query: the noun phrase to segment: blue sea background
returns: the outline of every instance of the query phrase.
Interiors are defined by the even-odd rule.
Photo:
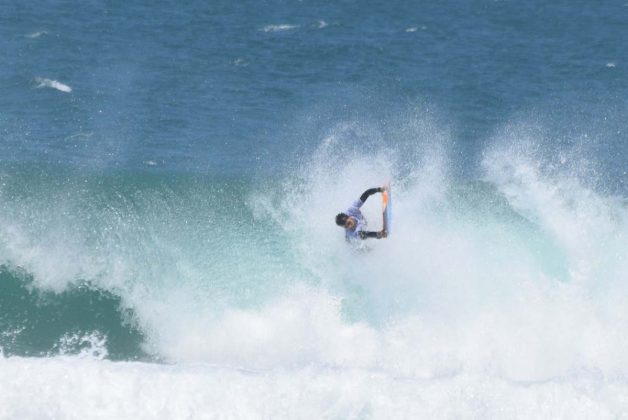
[[[461,163],[469,162],[496,128],[526,112],[552,130],[553,141],[567,142],[593,124],[616,140],[603,139],[602,158],[626,155],[623,119],[628,81],[625,64],[628,39],[625,27],[628,9],[622,1],[601,3],[564,1],[375,2],[365,1],[313,2],[304,1],[147,3],[143,2],[50,2],[4,3],[1,7],[3,64],[1,68],[2,84],[3,161],[48,161],[65,165],[142,168],[147,160],[157,162],[165,170],[220,174],[273,173],[291,153],[307,153],[315,142],[315,133],[302,133],[305,119],[317,119],[319,125],[331,125],[337,120],[357,115],[380,120],[416,106],[435,110],[452,130]],[[35,89],[37,76],[57,80],[73,87],[70,95],[48,89]],[[625,166],[626,160],[612,160],[614,167]]]

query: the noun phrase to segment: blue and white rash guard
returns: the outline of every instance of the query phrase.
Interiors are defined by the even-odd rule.
[[[366,230],[367,226],[367,222],[360,209],[369,196],[378,192],[381,192],[381,188],[372,188],[367,190],[361,195],[359,199],[355,200],[346,211],[345,214],[356,219],[356,226],[352,229],[345,229],[345,236],[348,241],[355,241],[370,238],[379,238],[378,232],[371,232]]]
[[[353,217],[357,220],[356,225],[354,229],[345,229],[345,236],[348,241],[352,241],[362,239],[359,232],[363,232],[367,226],[366,220],[360,210],[361,206],[365,203],[360,199],[356,199],[351,205],[345,212],[348,216]]]

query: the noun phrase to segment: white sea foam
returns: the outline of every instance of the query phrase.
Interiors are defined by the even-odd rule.
[[[414,26],[406,28],[405,32],[411,33],[416,32],[420,29],[420,30],[424,31],[427,30],[427,26],[426,25],[423,25],[419,26]]]
[[[550,171],[540,148],[517,132],[499,138],[483,152],[483,182],[461,184],[449,175],[448,132],[429,119],[415,118],[403,123],[387,122],[386,127],[357,122],[343,122],[322,135],[319,148],[272,188],[255,188],[246,201],[255,220],[218,231],[224,223],[207,203],[216,201],[207,194],[137,192],[130,201],[107,202],[104,213],[87,217],[113,221],[95,233],[92,225],[80,227],[76,213],[87,206],[75,190],[55,192],[54,196],[73,197],[55,204],[55,215],[26,206],[13,214],[6,202],[1,217],[3,256],[33,273],[35,286],[63,290],[73,278],[90,278],[101,288],[115,291],[135,312],[148,337],[147,347],[176,366],[85,361],[75,358],[39,360],[0,359],[0,374],[12,384],[31,383],[27,391],[13,385],[0,393],[0,417],[36,416],[29,409],[47,408],[65,417],[64,395],[78,395],[73,410],[98,410],[87,397],[118,398],[111,417],[134,417],[143,406],[145,415],[173,417],[200,416],[343,418],[487,417],[491,418],[616,417],[627,410],[628,346],[628,311],[623,298],[628,292],[628,209],[621,199],[593,190],[572,170],[577,160],[565,153],[557,169]],[[348,246],[332,218],[365,189],[393,178],[395,231],[389,239],[369,242],[361,253]],[[270,221],[283,236],[259,244],[250,230]],[[376,195],[363,206],[372,228],[377,229],[381,212]],[[42,396],[35,406],[26,404],[31,391]],[[233,284],[238,296],[229,296],[224,284]],[[291,246],[275,254],[275,242]],[[241,304],[236,298],[249,295],[256,297]],[[44,385],[63,381],[61,388]],[[259,288],[272,283],[265,294]]]
[[[233,66],[234,65],[237,66],[244,67],[249,65],[249,63],[246,59],[242,58],[238,58],[232,61]]]
[[[33,39],[38,38],[44,35],[46,35],[49,33],[46,31],[40,31],[36,32],[25,35],[25,37]]]
[[[541,418],[600,419],[622,418],[626,411],[626,395],[628,388],[625,382],[588,373],[576,378],[524,384],[483,375],[455,375],[428,381],[392,376],[378,370],[334,369],[319,367],[257,371],[202,365],[173,366],[58,357],[45,359],[0,358],[0,419],[71,418],[161,419],[218,418],[293,418],[308,419],[331,418],[371,418],[375,419],[448,418],[537,419]]]
[[[69,93],[73,91],[71,87],[56,80],[49,79],[45,78],[38,77],[34,80],[38,83],[38,88],[46,87],[51,88],[58,90],[62,92]]]
[[[267,25],[261,29],[263,30],[261,31],[268,32],[277,32],[288,31],[293,30],[299,28],[299,25],[287,24],[275,24],[271,25]]]
[[[60,337],[58,344],[57,354],[62,355],[76,355],[77,358],[88,358],[102,360],[106,358],[108,354],[107,345],[106,347],[107,337],[96,331],[83,334],[67,333]]]

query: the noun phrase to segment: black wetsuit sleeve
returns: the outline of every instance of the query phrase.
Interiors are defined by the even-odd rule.
[[[360,200],[363,202],[365,202],[369,196],[370,196],[376,193],[381,192],[381,188],[377,187],[378,188],[371,188],[367,190],[360,196]]]
[[[381,237],[379,232],[369,231],[360,231],[358,234],[361,239],[373,238],[380,239]]]

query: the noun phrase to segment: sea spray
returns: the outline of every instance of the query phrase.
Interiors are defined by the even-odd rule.
[[[448,406],[482,415],[494,413],[503,403],[490,405],[490,396],[497,392],[517,405],[552,389],[569,400],[568,410],[583,412],[582,395],[598,407],[617,403],[628,367],[625,353],[628,312],[623,305],[627,208],[623,200],[586,186],[572,170],[547,170],[542,151],[530,154],[506,141],[487,148],[479,165],[485,173],[480,181],[455,178],[445,132],[436,130],[428,120],[386,129],[405,133],[398,149],[389,147],[376,125],[351,122],[338,126],[321,138],[318,150],[292,167],[278,183],[239,179],[213,180],[184,175],[169,179],[130,171],[95,177],[68,171],[63,175],[25,169],[4,174],[2,243],[5,271],[20,294],[43,290],[53,302],[79,289],[88,302],[105,291],[115,298],[109,308],[123,317],[107,316],[118,327],[111,329],[67,322],[48,343],[49,360],[32,362],[13,356],[34,354],[27,332],[41,335],[36,315],[41,303],[26,308],[27,318],[14,320],[3,336],[1,368],[8,374],[35,364],[52,380],[69,369],[75,387],[82,379],[66,365],[72,363],[94,372],[106,372],[114,387],[149,378],[155,368],[165,376],[170,387],[195,375],[198,387],[211,386],[212,378],[186,370],[196,365],[253,393],[256,387],[298,386],[300,380],[334,389],[372,379],[389,401],[417,412],[445,409],[441,403],[444,390],[484,387],[486,394],[461,394]],[[395,185],[395,234],[388,239],[367,241],[360,251],[346,243],[332,217],[363,191],[391,177]],[[338,414],[365,412],[380,418],[388,403],[362,403],[373,397],[366,383],[352,401],[335,405]],[[158,360],[178,364],[180,368],[74,360],[86,356],[93,358]],[[141,347],[117,347],[116,338],[132,324],[141,330]],[[376,196],[363,207],[373,228],[381,216]],[[407,398],[418,389],[433,398],[419,408]],[[527,403],[526,408],[556,413],[556,400],[539,405]],[[303,416],[321,412],[321,406],[313,404]],[[119,412],[126,416],[137,407],[130,403]],[[65,261],[62,271],[50,267],[59,260]],[[484,409],[469,409],[478,398]],[[335,400],[326,392],[319,403]],[[161,399],[154,389],[147,401]],[[614,386],[618,393],[599,391]],[[301,404],[292,394],[291,404]]]
[[[583,370],[599,370],[609,376],[626,374],[628,359],[617,352],[627,343],[621,332],[628,314],[617,301],[617,292],[625,289],[626,206],[622,201],[583,186],[575,173],[543,171],[544,159],[518,152],[516,147],[488,148],[481,164],[486,173],[481,181],[455,178],[447,145],[447,132],[428,118],[379,126],[350,120],[322,136],[318,150],[286,170],[285,180],[271,183],[248,180],[213,180],[184,176],[168,179],[136,173],[119,173],[104,177],[82,179],[70,171],[66,177],[12,174],[2,192],[4,216],[2,244],[6,264],[26,270],[34,287],[61,293],[85,282],[120,297],[121,308],[128,308],[144,334],[144,351],[164,360],[177,363],[198,362],[255,369],[300,368],[311,365],[332,366],[337,369],[374,369],[398,376],[428,379],[465,372],[523,381],[549,380]],[[365,189],[391,178],[395,186],[395,235],[383,240],[366,241],[361,252],[348,245],[332,218]],[[371,226],[376,229],[382,216],[375,196],[363,207]],[[388,147],[387,140],[399,131],[397,147]],[[53,261],[65,261],[62,271],[51,269]],[[42,203],[55,203],[52,212]]]

